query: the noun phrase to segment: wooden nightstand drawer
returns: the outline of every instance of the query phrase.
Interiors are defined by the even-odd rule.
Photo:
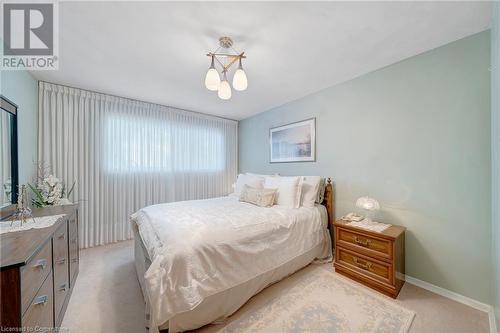
[[[363,274],[386,283],[391,283],[392,279],[392,265],[382,261],[375,260],[369,257],[363,256],[352,251],[339,247],[337,252],[338,256],[338,262],[356,271],[361,274]]]
[[[345,229],[343,228],[337,228],[338,232],[336,236],[338,245],[342,245],[348,247],[350,246],[356,248],[356,250],[367,255],[372,256],[378,256],[389,259],[392,259],[392,242],[388,240],[382,238],[378,238],[364,234],[365,233]]]

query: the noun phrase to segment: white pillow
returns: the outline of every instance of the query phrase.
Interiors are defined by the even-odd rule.
[[[301,196],[302,194],[301,202],[301,206],[308,207],[314,207],[315,203],[318,199],[318,196],[322,177],[316,176],[303,176],[302,179],[302,183]]]
[[[264,177],[251,175],[241,174],[239,174],[237,180],[235,184],[234,194],[238,196],[240,196],[242,190],[245,184],[251,187],[259,189],[259,188],[263,188],[264,182]]]
[[[269,176],[265,177],[264,188],[277,189],[276,204],[292,208],[300,208],[301,189],[302,183],[301,184],[302,177],[282,177]]]

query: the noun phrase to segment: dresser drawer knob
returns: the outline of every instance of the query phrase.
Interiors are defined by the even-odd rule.
[[[370,245],[371,241],[368,239],[360,239],[356,236],[354,236],[354,242],[359,245],[364,246],[366,247]]]
[[[46,295],[43,295],[36,297],[33,302],[34,305],[45,305],[48,301],[48,296]]]
[[[33,266],[33,268],[41,268],[43,271],[47,265],[47,260],[45,259],[39,259]]]
[[[64,233],[60,235],[59,234],[58,239],[64,239],[65,235]]]
[[[59,290],[64,292],[65,291],[67,290],[67,286],[66,283],[61,285]]]
[[[368,270],[372,267],[372,264],[368,262],[362,262],[358,260],[359,259],[354,257],[353,260],[355,264],[359,267],[363,269]]]
[[[58,264],[63,264],[67,261],[66,260],[65,258],[61,259],[60,259],[55,262]]]

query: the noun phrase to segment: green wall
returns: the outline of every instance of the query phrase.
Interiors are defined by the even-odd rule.
[[[239,167],[241,172],[276,173],[287,175],[314,175],[331,176],[335,182],[337,218],[355,209],[355,200],[362,195],[375,196],[381,203],[380,221],[403,225],[408,228],[406,251],[406,274],[486,303],[492,304],[491,275],[491,206],[490,54],[490,32],[485,31],[344,83],[332,87],[241,121],[239,127]],[[316,116],[317,146],[317,161],[313,163],[269,164],[268,130],[272,127],[306,119]]]
[[[493,280],[495,288],[495,301],[494,299],[497,328],[500,333],[500,201],[500,109],[500,3],[496,2],[495,7],[492,25],[491,41],[492,57],[492,76],[491,74],[492,92],[492,156],[493,212],[492,226],[493,252],[493,263],[494,271]]]
[[[31,181],[35,173],[35,163],[37,159],[38,125],[38,83],[27,71],[0,71],[1,93],[3,95],[18,105],[18,144],[19,166],[19,183],[24,184]]]

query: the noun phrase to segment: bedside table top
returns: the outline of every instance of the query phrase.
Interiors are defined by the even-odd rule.
[[[381,232],[378,232],[362,228],[349,225],[350,221],[340,220],[338,220],[334,222],[334,226],[337,226],[361,232],[368,233],[366,234],[379,235],[384,236],[392,238],[396,238],[402,234],[406,229],[405,227],[396,225],[392,225],[386,229]]]

